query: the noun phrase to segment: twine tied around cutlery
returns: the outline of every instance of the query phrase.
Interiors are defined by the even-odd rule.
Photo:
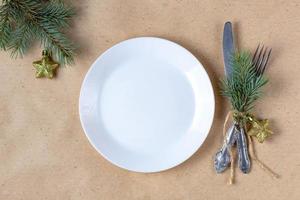
[[[234,119],[244,120],[242,121],[246,122],[245,124],[245,129],[247,133],[247,134],[249,149],[250,158],[257,163],[259,167],[273,178],[279,179],[279,175],[271,170],[268,166],[258,159],[254,147],[254,143],[252,139],[253,135],[257,137],[259,142],[262,143],[267,136],[262,139],[256,135],[264,134],[258,131],[263,131],[264,130],[258,129],[253,130],[254,128],[252,127],[258,127],[262,126],[260,123],[260,121],[256,119],[253,115],[246,113],[239,112],[233,111],[229,111],[226,116],[223,126],[223,135],[225,138],[227,126],[231,120],[232,123]],[[230,174],[228,183],[230,184],[230,185],[234,183],[235,171],[234,164],[235,166],[235,158],[236,154],[234,152],[232,148],[230,150],[231,163],[230,168]],[[250,130],[247,130],[246,123],[250,124]],[[265,131],[268,130],[267,128]],[[271,133],[273,132],[268,131]]]

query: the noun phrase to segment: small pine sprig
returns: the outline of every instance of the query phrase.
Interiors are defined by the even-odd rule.
[[[244,52],[237,52],[233,54],[232,59],[232,63],[233,71],[230,77],[226,77],[222,82],[222,94],[228,98],[234,111],[242,113],[248,113],[254,106],[254,102],[261,97],[262,93],[261,89],[269,80],[262,74],[257,73],[254,66],[252,62],[251,54],[248,52],[242,51]]]
[[[69,26],[70,20],[75,13],[73,8],[66,6],[62,1],[54,0],[3,0],[0,9],[0,49],[5,50],[11,50],[11,57],[22,57],[28,50],[35,40],[39,40],[44,49],[51,51],[54,58],[63,65],[73,63],[75,46],[62,31],[62,29]]]

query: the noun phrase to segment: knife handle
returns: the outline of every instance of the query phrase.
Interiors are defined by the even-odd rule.
[[[231,148],[234,144],[236,140],[236,135],[235,133],[237,124],[233,124],[227,131],[225,137],[222,148],[216,153],[215,157],[214,166],[217,173],[220,173],[226,170],[227,166],[228,167],[231,160],[230,153]]]

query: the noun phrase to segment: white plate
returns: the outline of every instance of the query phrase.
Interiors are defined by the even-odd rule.
[[[124,41],[110,48],[97,59],[89,70],[83,82],[80,95],[79,108],[81,122],[85,133],[90,142],[100,154],[115,165],[128,170],[140,172],[156,172],[171,168],[185,161],[201,146],[207,136],[213,120],[215,102],[213,91],[208,75],[199,61],[187,50],[175,43],[164,39],[149,37],[141,37]]]

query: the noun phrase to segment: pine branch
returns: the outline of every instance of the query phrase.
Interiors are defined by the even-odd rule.
[[[21,56],[26,53],[34,40],[38,39],[45,49],[51,50],[55,59],[59,61],[62,65],[67,64],[71,64],[73,61],[75,47],[72,43],[61,30],[61,29],[69,26],[70,19],[74,15],[74,11],[72,8],[65,6],[61,1],[25,0],[4,0],[0,10],[0,36],[5,36],[0,38],[0,48],[6,50],[7,48],[11,50],[12,57]]]
[[[253,107],[256,100],[262,96],[261,88],[267,83],[267,79],[262,75],[257,75],[254,68],[252,64],[251,54],[247,52],[243,52],[241,53],[235,53],[232,58],[233,73],[231,77],[227,77],[226,79],[222,81],[222,94],[227,97],[228,97],[234,110],[241,112],[249,112]]]
[[[17,58],[18,56],[22,57],[24,54],[29,48],[32,43],[34,35],[33,28],[34,30],[34,26],[29,22],[26,22],[18,24],[16,30],[12,33],[10,42],[8,45],[8,49],[11,50],[11,55],[13,58]]]
[[[57,3],[47,4],[46,5],[42,11],[40,12],[38,17],[40,18],[42,23],[51,23],[53,26],[57,26],[57,28],[66,27],[68,27],[71,19],[75,14],[75,13],[74,9],[70,7],[66,7],[62,2],[58,1],[59,2],[53,1]]]
[[[11,16],[10,10],[9,12],[9,7],[6,5],[5,5],[0,8],[0,49],[5,50],[6,50],[8,44],[11,38],[12,30],[13,32],[11,24],[9,17]]]
[[[54,26],[50,24],[44,24],[39,26],[40,31],[38,35],[45,49],[51,50],[55,58],[55,59],[59,60],[61,64],[72,64],[73,62],[74,51],[74,47],[72,43],[65,37],[65,35],[58,31],[55,26]]]

